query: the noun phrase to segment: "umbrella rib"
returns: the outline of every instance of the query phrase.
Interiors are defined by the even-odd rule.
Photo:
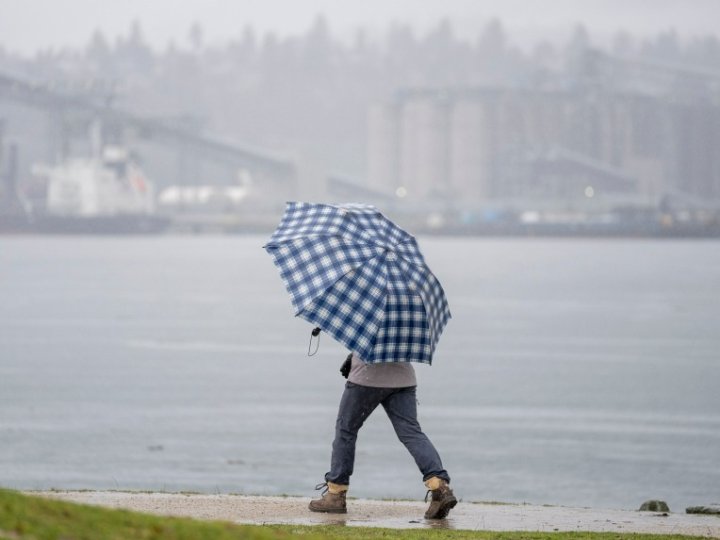
[[[389,293],[389,280],[387,270],[387,264],[381,266],[385,281],[385,293],[383,297],[385,302],[382,311],[382,323],[384,324],[386,318],[387,300]],[[373,352],[373,358],[375,355],[375,348],[377,344],[377,340],[379,333],[377,330],[372,337],[370,344],[371,345],[367,348]],[[387,252],[384,252],[380,255],[386,256]],[[380,324],[378,328],[379,330]]]
[[[429,334],[431,338],[431,343],[434,350],[434,345],[437,341],[434,329],[430,323],[430,317],[427,303],[426,303],[425,299],[421,293],[422,289],[418,288],[415,293],[420,299],[423,305],[425,315],[425,323]],[[410,283],[414,283],[414,281],[407,271],[400,264],[396,264],[397,268],[405,275],[406,280]],[[434,276],[427,266],[423,265],[427,272],[434,278]]]
[[[268,241],[263,247],[263,249],[276,247],[275,248],[281,247],[286,244],[301,239],[312,239],[322,237],[335,237],[347,241],[351,240],[360,245],[372,245],[367,242],[357,242],[357,238],[347,237],[340,233],[336,232],[319,232],[315,233],[307,234],[302,233],[298,233],[294,236],[285,238],[279,241]]]

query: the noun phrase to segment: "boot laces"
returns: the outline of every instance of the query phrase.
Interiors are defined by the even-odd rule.
[[[428,501],[428,497],[432,494],[432,490],[427,490],[424,500],[424,502],[426,502]]]
[[[327,493],[329,489],[327,481],[322,483],[320,483],[315,486],[315,490],[324,490],[322,491],[321,491],[320,495],[323,496]]]

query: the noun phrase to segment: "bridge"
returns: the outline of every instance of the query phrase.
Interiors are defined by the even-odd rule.
[[[159,185],[231,184],[236,183],[239,173],[252,178],[253,184],[259,191],[276,192],[289,196],[294,192],[297,180],[296,164],[289,157],[239,143],[203,132],[190,122],[148,118],[114,106],[112,96],[64,91],[47,83],[34,83],[6,73],[0,73],[0,118],[5,117],[5,135],[19,146],[19,162],[15,168],[21,176],[30,166],[28,155],[44,155],[44,159],[71,156],[71,146],[79,144],[86,148],[92,145],[93,126],[99,126],[97,135],[101,143],[109,143],[127,146],[141,157],[144,166]],[[44,114],[47,126],[43,150],[38,150],[39,142],[33,137],[18,135],[14,127],[26,121],[18,109]],[[12,106],[13,116],[8,112]]]

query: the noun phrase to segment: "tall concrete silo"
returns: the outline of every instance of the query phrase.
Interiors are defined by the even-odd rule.
[[[449,178],[448,155],[448,126],[449,120],[447,103],[436,99],[432,94],[422,94],[405,99],[401,113],[400,130],[400,168],[399,172],[400,184],[407,192],[409,199],[424,199],[431,196],[444,195],[447,191],[447,183]]]
[[[450,178],[449,187],[454,197],[459,201],[471,206],[489,197],[491,193],[491,140],[492,134],[488,128],[488,114],[487,105],[478,97],[473,98],[459,98],[455,100],[451,111],[449,151],[450,155]]]
[[[377,191],[389,193],[394,193],[400,184],[399,172],[400,168],[399,136],[400,130],[400,115],[401,105],[396,102],[386,102],[372,105],[369,110],[368,119],[367,157],[368,169],[368,187]]]

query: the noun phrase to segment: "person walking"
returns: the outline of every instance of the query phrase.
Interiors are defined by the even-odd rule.
[[[398,437],[413,457],[422,475],[423,481],[428,490],[426,497],[431,494],[431,502],[424,516],[427,519],[443,519],[458,502],[449,486],[450,478],[443,466],[439,455],[433,444],[423,432],[417,420],[416,377],[411,362],[399,362],[367,363],[351,352],[340,370],[347,379],[340,403],[333,444],[330,469],[325,476],[325,482],[318,485],[315,489],[323,489],[321,497],[310,502],[309,509],[314,512],[347,513],[346,497],[354,465],[356,441],[358,432],[371,413],[381,404],[384,408]]]
[[[352,352],[341,370],[348,380],[340,403],[330,469],[317,489],[325,488],[320,499],[310,502],[310,511],[345,513],[347,491],[353,470],[357,435],[368,416],[380,405],[385,409],[399,438],[414,458],[433,500],[424,516],[428,519],[443,519],[458,502],[448,484],[450,479],[434,446],[422,431],[417,420],[416,381],[412,362],[431,365],[438,341],[451,315],[444,289],[426,263],[415,237],[387,218],[374,206],[360,203],[326,204],[292,201],[287,204],[281,221],[264,247],[271,257],[290,296],[297,316],[312,324],[311,340],[324,331]]]

